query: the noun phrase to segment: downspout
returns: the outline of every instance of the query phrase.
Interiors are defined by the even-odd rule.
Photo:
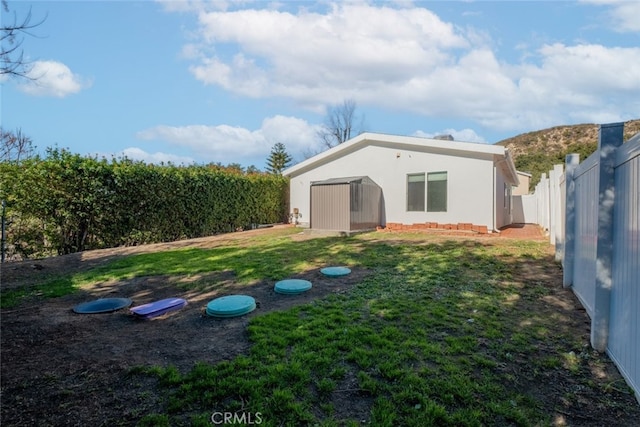
[[[493,167],[493,194],[492,217],[492,232],[497,233],[499,233],[496,226],[496,216],[497,196],[496,192],[497,184],[497,179],[496,166],[494,162]]]

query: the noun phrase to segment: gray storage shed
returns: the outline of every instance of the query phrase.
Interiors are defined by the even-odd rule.
[[[357,176],[355,177],[334,178],[326,180],[311,182],[310,201],[310,229],[315,230],[346,232],[371,230],[382,224],[383,200],[382,189],[372,180],[366,176]]]

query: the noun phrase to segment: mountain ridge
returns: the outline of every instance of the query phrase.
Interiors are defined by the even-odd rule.
[[[499,141],[495,145],[503,146],[508,149],[512,156],[517,170],[533,174],[530,189],[533,189],[538,182],[542,173],[547,173],[556,164],[564,164],[566,155],[572,153],[579,153],[581,162],[597,149],[599,124],[578,124],[576,125],[562,125],[525,133]],[[635,119],[624,122],[624,142],[640,131],[640,119]]]

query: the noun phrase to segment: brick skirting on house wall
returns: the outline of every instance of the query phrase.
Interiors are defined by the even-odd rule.
[[[387,223],[385,227],[377,227],[377,231],[387,231],[385,232],[398,231],[439,230],[456,231],[463,231],[464,233],[459,234],[463,234],[475,233],[480,234],[489,234],[487,226],[480,226],[469,223],[447,224],[442,224],[434,222],[427,222],[425,223],[404,224],[396,223]]]

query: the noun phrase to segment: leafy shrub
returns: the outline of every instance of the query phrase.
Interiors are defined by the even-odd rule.
[[[150,165],[124,158],[108,160],[82,156],[58,149],[49,149],[45,158],[35,157],[19,162],[0,162],[0,199],[7,201],[8,227],[8,248],[12,250],[14,256],[27,257],[71,253],[89,249],[167,241],[203,236],[249,228],[257,224],[284,222],[288,211],[288,179],[276,175],[258,174],[246,175],[216,167],[200,166]]]

